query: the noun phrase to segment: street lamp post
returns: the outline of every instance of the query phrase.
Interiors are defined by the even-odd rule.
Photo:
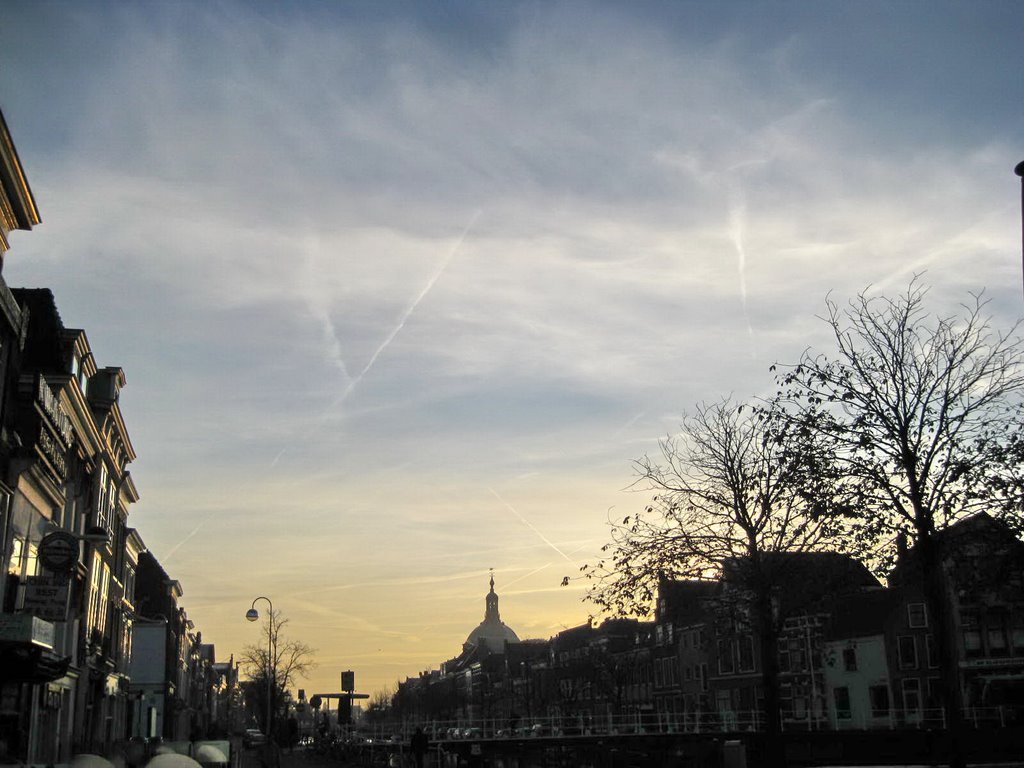
[[[1022,263],[1024,263],[1024,160],[1016,165],[1014,171],[1021,179],[1021,199],[1022,221]]]
[[[271,738],[271,729],[273,669],[273,605],[270,599],[262,595],[253,600],[252,607],[246,612],[246,619],[251,622],[259,620],[259,613],[254,605],[260,600],[265,600],[269,606],[268,649],[267,666],[267,693],[266,738],[269,746]]]

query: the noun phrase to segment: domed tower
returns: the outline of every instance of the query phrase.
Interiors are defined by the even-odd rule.
[[[515,632],[501,621],[498,606],[498,596],[494,589],[493,569],[490,578],[490,590],[485,599],[485,616],[483,621],[471,632],[463,646],[464,653],[477,648],[483,648],[492,653],[504,653],[505,643],[516,643],[520,642]]]

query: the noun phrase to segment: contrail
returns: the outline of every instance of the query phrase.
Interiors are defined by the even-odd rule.
[[[549,562],[536,568],[522,576],[519,577],[508,582],[503,582],[502,587],[504,590],[518,582],[530,577],[554,565],[554,562]],[[569,554],[572,555],[592,545],[587,543],[571,551]]]
[[[346,380],[352,380],[342,354],[342,346],[329,311],[329,300],[316,278],[316,272],[313,261],[321,250],[321,239],[313,232],[305,237],[304,252],[306,256],[304,264],[305,269],[300,273],[303,278],[302,282],[304,286],[303,297],[313,318],[319,322],[326,346],[325,355],[340,371]]]
[[[353,379],[331,405],[331,409],[335,408],[347,398],[372,367],[378,358],[403,328],[409,317],[436,283],[463,242],[469,232],[480,216],[482,211],[478,209],[446,256],[439,265],[424,287],[406,309],[400,318],[396,326],[380,345],[361,372]]]
[[[492,488],[487,488],[497,499],[523,522],[526,526],[532,530],[549,546],[561,556],[569,562],[575,564],[573,560],[553,543],[539,530],[527,520],[513,507],[507,502]]]
[[[738,256],[738,268],[742,308],[751,344],[751,352],[753,357],[753,330],[750,322],[747,303],[746,266],[746,256],[743,238],[743,226],[746,216],[746,205],[741,199],[730,207],[730,235]]]
[[[207,521],[208,518],[203,520],[183,539],[174,546],[167,554],[163,556],[162,561],[165,562],[171,558],[175,554],[177,550],[195,536]]]
[[[348,372],[340,353],[340,345],[329,317],[324,317],[325,330],[329,332],[337,343],[337,351],[336,360],[342,373],[348,380],[348,384],[338,397],[322,411],[320,419],[347,399],[355,388],[369,371],[379,357],[402,329],[409,317],[440,277],[464,241],[469,232],[481,215],[483,209],[477,209],[453,246],[420,292],[403,313],[396,326],[377,349],[361,372],[353,378]],[[289,449],[287,445],[275,456],[270,465],[271,469],[276,466]]]

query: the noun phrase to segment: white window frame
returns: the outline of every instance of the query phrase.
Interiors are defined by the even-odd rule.
[[[926,603],[921,602],[907,603],[907,608],[908,626],[913,629],[927,628],[929,626]]]
[[[920,717],[922,710],[922,695],[920,681],[918,678],[912,678],[908,677],[901,680],[902,699],[903,711],[906,717]],[[916,708],[911,708],[908,704],[908,694],[916,698]]]
[[[899,669],[906,669],[910,670],[918,668],[919,660],[916,638],[914,635],[902,635],[897,637],[897,650]],[[910,645],[913,649],[913,660],[904,657],[904,641],[910,640]]]

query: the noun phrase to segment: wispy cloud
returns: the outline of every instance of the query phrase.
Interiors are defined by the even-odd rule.
[[[540,628],[574,623],[587,613],[576,593],[557,589],[552,566],[588,556],[607,537],[604,509],[635,503],[622,495],[633,459],[695,402],[732,391],[742,398],[770,386],[766,368],[826,339],[816,315],[827,290],[841,298],[870,284],[893,289],[922,267],[944,301],[987,286],[1001,322],[1019,314],[1018,106],[1024,99],[1020,78],[1002,64],[1017,54],[1016,25],[988,23],[995,11],[917,13],[915,8],[859,6],[839,17],[811,3],[783,19],[756,3],[487,5],[437,24],[430,5],[257,7],[242,3],[131,6],[98,0],[86,10],[16,2],[0,27],[0,98],[45,223],[13,238],[3,274],[8,283],[52,286],[66,324],[87,329],[99,363],[124,366],[129,381],[120,402],[140,458],[133,468],[142,496],[131,521],[182,582],[196,622],[225,655],[250,640],[237,620],[255,592],[271,593],[312,646],[365,659],[386,655],[368,636],[392,631],[395,646],[421,637],[424,667],[452,653],[480,616],[487,566],[509,577],[502,612]],[[394,668],[366,662],[370,689],[393,681]],[[915,31],[894,47],[877,34],[896,20]],[[416,631],[436,621],[440,603],[447,615],[437,634]]]

